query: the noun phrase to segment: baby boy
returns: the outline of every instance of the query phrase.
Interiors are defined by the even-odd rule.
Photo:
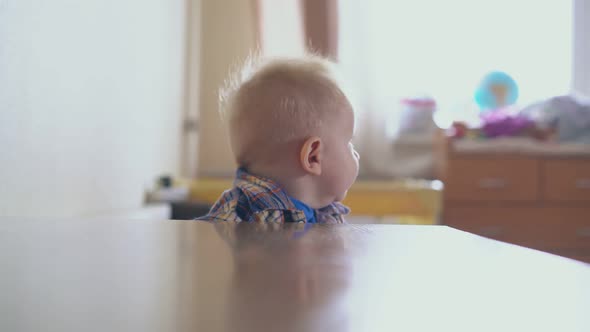
[[[210,221],[257,222],[271,222],[342,223],[349,209],[340,203],[357,177],[359,165],[359,157],[352,144],[355,118],[353,108],[332,63],[325,59],[313,55],[300,58],[276,58],[259,61],[249,66],[233,79],[222,93],[222,115],[227,124],[232,151],[239,167],[233,188],[223,193],[207,216],[198,219]]]

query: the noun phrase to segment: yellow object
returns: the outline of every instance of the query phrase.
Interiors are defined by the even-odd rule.
[[[356,216],[367,216],[379,218],[382,223],[413,224],[436,224],[441,210],[442,192],[442,183],[438,181],[417,180],[377,181],[368,181],[358,180],[350,189],[343,203],[351,208],[351,215]],[[221,178],[205,178],[196,180],[182,181],[190,186],[190,198],[212,204],[216,201],[224,191],[232,187],[233,180]]]
[[[412,180],[402,180],[400,181],[357,181],[349,191],[346,198],[343,203],[351,208],[353,215],[363,215],[379,217],[403,215],[433,217],[437,215],[440,211],[442,195],[442,184],[438,181]]]
[[[233,184],[233,179],[217,178],[201,178],[203,179],[194,180],[190,181],[190,193],[189,195],[192,200],[197,200],[208,203],[212,204],[216,202],[224,191],[232,188]]]

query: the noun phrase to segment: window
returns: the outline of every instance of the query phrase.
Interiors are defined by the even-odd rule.
[[[565,0],[484,0],[448,0],[444,1],[426,0],[369,0],[361,1],[342,0],[341,4],[340,55],[343,65],[348,66],[371,91],[371,95],[397,103],[398,98],[409,95],[426,94],[435,97],[442,111],[460,112],[461,107],[471,102],[474,90],[480,78],[490,70],[502,70],[513,76],[519,85],[520,91],[519,103],[522,104],[568,92],[571,84],[572,46],[572,2]]]

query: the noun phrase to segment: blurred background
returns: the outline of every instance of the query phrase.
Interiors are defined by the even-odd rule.
[[[367,1],[327,0],[51,0],[0,0],[0,216],[17,217],[99,218],[191,219],[202,215],[223,190],[229,187],[236,167],[217,111],[218,89],[227,76],[247,55],[258,52],[264,55],[300,55],[309,50],[337,60],[349,85],[357,114],[357,148],[361,156],[361,173],[346,202],[353,210],[352,222],[446,224],[482,235],[583,259],[590,257],[590,105],[590,3],[584,0],[511,1],[461,0]]]

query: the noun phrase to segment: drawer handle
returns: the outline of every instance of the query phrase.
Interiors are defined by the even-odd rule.
[[[578,237],[582,237],[585,238],[590,237],[590,227],[583,227],[576,229],[576,234]]]
[[[505,179],[499,178],[484,178],[479,180],[478,184],[480,188],[487,189],[501,189],[506,188],[508,183]]]
[[[580,178],[575,181],[576,188],[581,189],[590,189],[590,178]]]

